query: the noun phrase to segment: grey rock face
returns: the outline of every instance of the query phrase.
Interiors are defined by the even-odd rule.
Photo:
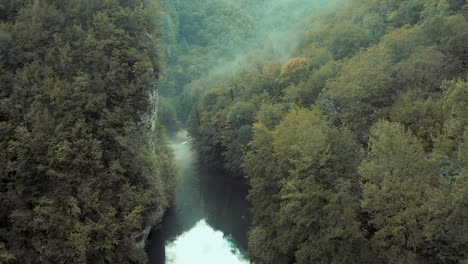
[[[145,114],[141,117],[141,121],[140,126],[143,131],[146,138],[148,142],[147,143],[150,150],[155,154],[155,148],[156,144],[154,134],[156,127],[158,118],[159,96],[159,89],[158,84],[154,84],[151,90],[148,95],[149,101],[151,102],[152,108],[150,112]]]

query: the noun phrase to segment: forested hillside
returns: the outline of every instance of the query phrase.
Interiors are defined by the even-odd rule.
[[[234,4],[228,1],[210,0],[191,1],[181,0],[159,0],[163,11],[161,22],[163,34],[163,45],[165,66],[161,86],[161,94],[168,103],[162,105],[161,111],[163,112],[161,121],[171,133],[181,127],[177,126],[178,120],[185,121],[190,113],[193,97],[189,89],[183,90],[187,86],[197,80],[205,78],[209,71],[215,67],[219,67],[227,60],[232,60],[237,54],[239,50],[244,50],[253,38],[254,19],[247,13]]]
[[[229,77],[247,64],[252,64],[270,57],[286,57],[294,46],[290,44],[299,36],[296,31],[305,18],[334,3],[336,1],[314,0],[285,0],[261,1],[243,0],[239,1],[229,0],[199,0],[195,1],[181,0],[159,0],[163,13],[161,20],[162,29],[165,67],[163,71],[161,85],[161,95],[166,103],[161,106],[161,121],[171,133],[184,125],[189,116],[194,102],[198,101],[202,91],[207,87]]]
[[[249,237],[250,260],[259,263],[468,263],[468,4],[463,0],[430,1],[426,0],[386,1],[356,0],[344,1],[325,12],[302,19],[302,30],[295,31],[299,39],[288,59],[262,52],[252,57],[250,63],[230,72],[236,73],[214,84],[201,78],[197,92],[204,91],[190,114],[190,131],[202,160],[214,166],[221,166],[233,175],[245,176],[250,184],[249,198],[253,206],[253,224]]]
[[[141,248],[142,231],[160,220],[163,212],[170,202],[173,185],[172,155],[156,120],[158,101],[158,79],[161,71],[159,50],[160,32],[157,23],[159,12],[154,3],[148,0],[125,1],[121,0],[35,0],[29,1],[1,0],[0,8],[0,263],[146,263],[145,251]]]
[[[144,243],[151,226],[158,224],[173,200],[176,170],[165,133],[187,127],[191,135],[179,142],[180,163],[196,170],[195,162],[225,170],[212,178],[229,177],[225,184],[248,182],[253,222],[249,232],[248,255],[253,263],[291,264],[296,263],[468,264],[468,3],[464,0],[76,0],[0,0],[0,263],[147,263]],[[189,171],[190,181],[178,189],[185,199],[198,200],[173,210],[174,226],[181,225],[181,232],[190,231],[175,216],[211,215],[220,223],[228,218],[226,226],[245,231],[250,216],[231,205],[232,200],[242,200],[236,194],[216,195],[224,185],[211,182],[205,186],[198,176],[204,171]],[[223,209],[216,212],[202,198],[218,199]],[[228,253],[237,252],[232,238],[221,240]],[[194,145],[198,156],[189,153],[190,144]],[[183,248],[182,255],[193,249]]]

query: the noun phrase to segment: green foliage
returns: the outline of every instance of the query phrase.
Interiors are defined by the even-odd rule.
[[[54,1],[36,0],[32,1],[9,1],[2,3],[0,29],[0,145],[2,149],[0,156],[0,262],[30,263],[133,263],[144,261],[144,257],[132,258],[136,234],[156,221],[155,212],[168,206],[171,198],[174,170],[170,162],[171,155],[160,130],[151,122],[156,109],[157,83],[160,72],[159,59],[159,34],[155,16],[157,9],[151,1]]]
[[[328,40],[330,43],[330,49],[335,59],[341,59],[352,55],[356,52],[363,48],[367,47],[370,43],[370,37],[367,31],[361,28],[356,26],[348,21],[344,21],[334,27],[330,32],[330,36]]]
[[[203,0],[197,1],[177,0],[173,1],[163,0],[158,0],[162,7],[163,46],[165,51],[164,59],[166,66],[161,83],[161,91],[163,96],[171,99],[178,113],[178,117],[182,124],[186,123],[190,116],[190,112],[203,93],[208,89],[218,85],[231,74],[245,68],[250,68],[245,64],[258,64],[257,58],[267,61],[277,61],[279,53],[283,55],[294,48],[287,40],[294,37],[292,30],[300,30],[303,19],[335,3],[335,0],[331,1],[319,0],[315,1],[301,0],[293,0],[289,2],[281,0],[266,1],[236,0]]]
[[[427,48],[417,51],[411,56],[397,65],[396,76],[400,86],[411,88],[415,90],[420,90],[424,93],[429,94],[436,92],[440,92],[442,82],[446,79],[450,79],[454,76],[453,72],[461,66],[456,61],[440,52],[434,47],[427,47]]]
[[[197,150],[213,164],[223,167],[233,174],[246,176],[250,184],[249,198],[252,203],[253,225],[249,234],[249,255],[257,263],[463,263],[467,261],[468,238],[466,234],[468,218],[467,203],[468,104],[467,95],[467,27],[466,4],[462,1],[394,0],[390,1],[359,0],[345,1],[340,5],[303,23],[307,29],[289,59],[282,59],[282,65],[266,55],[243,67],[242,71],[214,84],[208,77],[191,86],[196,104],[191,115],[190,128]]]
[[[163,127],[165,127],[168,133],[172,133],[176,132],[179,128],[179,122],[177,116],[176,110],[172,101],[164,97],[160,97],[160,102],[158,112],[160,122]]]
[[[0,243],[0,259],[2,262],[9,263],[15,260],[15,256],[8,251],[4,243]]]
[[[345,125],[350,128],[359,136],[360,140],[365,140],[369,126],[382,116],[381,109],[391,105],[395,96],[395,91],[390,70],[391,64],[388,52],[385,48],[379,47],[373,47],[366,51],[360,53],[346,61],[335,78],[329,80],[322,91],[322,95],[319,101],[322,106],[329,114],[334,123]]]
[[[198,2],[182,1],[160,1],[163,8],[166,12],[163,22],[163,26],[165,38],[164,42],[166,54],[167,71],[161,85],[163,95],[170,97],[179,96],[186,85],[198,79],[210,69],[216,66],[220,58],[233,59],[239,47],[245,44],[247,40],[252,39],[253,19],[245,11],[240,9],[237,5],[228,1],[212,0],[203,0]],[[182,105],[181,109],[186,106]]]
[[[5,1],[0,4],[0,233],[0,263],[143,263],[147,261],[144,251],[134,247],[136,234],[159,219],[157,212],[169,206],[174,187],[172,157],[163,130],[174,132],[189,118],[190,131],[203,162],[223,168],[233,176],[246,176],[250,185],[249,198],[252,202],[253,226],[249,234],[249,252],[253,262],[264,263],[463,263],[468,260],[468,153],[468,44],[468,6],[463,0],[364,0],[346,1],[319,15],[310,15],[322,2],[301,1],[160,0],[161,11],[148,0],[69,0]],[[286,33],[299,21],[301,30]],[[157,100],[159,86],[166,97]],[[296,38],[300,39],[297,48],[289,44]],[[248,48],[248,56],[238,56]]]
[[[252,148],[245,157],[243,165],[251,184],[250,198],[253,204],[254,220],[255,229],[250,234],[250,252],[253,259],[272,263],[287,262],[295,258],[297,263],[330,263],[353,262],[365,258],[366,244],[355,213],[358,206],[357,201],[353,194],[357,185],[356,170],[360,155],[359,148],[348,131],[340,131],[329,126],[318,108],[312,110],[300,109],[293,109],[284,118],[274,131],[270,131],[261,123],[254,125],[254,138],[251,144]],[[268,243],[268,248],[259,246]],[[269,234],[271,228],[276,231]],[[340,256],[335,259],[329,256]]]
[[[426,229],[432,225],[431,221],[441,221],[431,210],[431,199],[438,199],[443,187],[441,180],[437,177],[433,162],[427,156],[420,141],[409,132],[405,131],[401,125],[387,122],[378,122],[372,130],[372,136],[369,142],[370,150],[368,158],[363,161],[359,169],[362,179],[363,197],[361,203],[362,209],[369,214],[369,223],[373,230],[371,241],[377,256],[385,263],[424,263],[424,259],[416,253],[422,251],[427,238],[431,236]]]
[[[443,110],[442,101],[431,98],[425,99],[421,99],[414,91],[410,91],[401,95],[390,112],[391,120],[399,123],[403,125],[419,138],[422,142],[424,144],[425,150],[430,151],[433,147],[435,140],[442,132],[443,124],[446,117],[445,111]]]

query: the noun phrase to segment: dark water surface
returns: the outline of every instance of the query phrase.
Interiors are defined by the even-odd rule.
[[[148,240],[147,250],[151,264],[157,264],[172,263],[176,264],[201,263],[250,263],[245,259],[247,244],[247,233],[250,222],[249,205],[246,199],[247,187],[245,183],[235,180],[217,171],[206,168],[198,164],[196,156],[191,148],[191,144],[186,132],[178,132],[172,141],[177,166],[180,176],[176,189],[176,198],[174,206],[167,212],[159,230],[151,233]]]

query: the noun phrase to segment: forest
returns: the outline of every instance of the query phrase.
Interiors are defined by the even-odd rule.
[[[468,3],[463,0],[69,0],[0,0],[0,263],[148,263],[148,258],[143,246],[148,227],[157,225],[173,202],[177,174],[168,137],[187,128],[201,164],[224,171],[223,177],[247,182],[252,221],[248,234],[248,257],[251,263],[294,264],[374,263],[391,264],[468,264]]]
[[[249,258],[256,263],[468,263],[468,42],[468,4],[464,1],[437,1],[417,0],[397,1],[345,0],[303,19],[294,31],[297,41],[288,55],[256,52],[226,78],[214,81],[202,78],[188,85],[186,89],[196,95],[189,119],[189,128],[202,162],[225,169],[232,177],[246,177],[250,186],[248,197],[252,204],[253,221],[249,234]]]
[[[174,169],[172,165],[172,153],[168,146],[163,132],[154,115],[157,104],[158,80],[161,71],[160,34],[158,23],[158,9],[152,1],[84,0],[36,0],[32,1],[2,0],[0,6],[0,253],[0,263],[145,263],[147,259],[144,249],[138,246],[138,234],[161,219],[161,212],[170,205],[174,182]]]

